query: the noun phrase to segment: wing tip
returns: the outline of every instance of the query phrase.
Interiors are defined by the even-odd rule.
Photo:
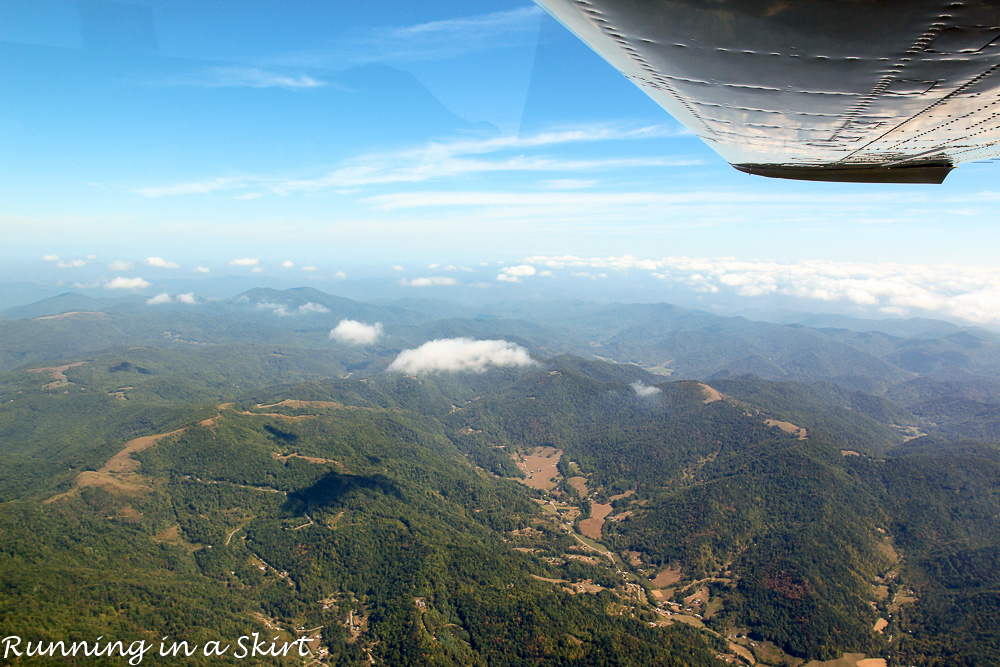
[[[892,165],[866,164],[795,165],[783,164],[732,164],[734,168],[744,173],[772,178],[812,181],[862,183],[941,184],[956,166],[950,162],[942,161],[906,163]]]

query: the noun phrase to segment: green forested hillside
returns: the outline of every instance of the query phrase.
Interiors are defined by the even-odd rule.
[[[34,641],[107,637],[154,640],[165,636],[195,644],[259,633],[286,641],[308,638],[314,658],[325,664],[454,665],[560,664],[797,665],[859,653],[905,665],[988,665],[1000,662],[1000,452],[991,429],[994,392],[963,370],[945,380],[938,369],[918,378],[877,366],[856,385],[896,384],[876,395],[822,375],[814,381],[777,381],[736,373],[743,361],[699,347],[718,377],[672,381],[661,364],[634,365],[568,355],[540,356],[531,366],[409,376],[383,370],[402,347],[449,335],[503,338],[534,350],[579,349],[580,336],[639,325],[655,330],[658,317],[675,316],[701,338],[721,335],[712,317],[677,309],[552,307],[552,311],[597,318],[563,340],[558,328],[502,318],[434,322],[307,292],[258,292],[211,312],[149,315],[140,305],[94,317],[10,321],[0,352],[40,359],[0,374],[0,632]],[[328,321],[296,325],[255,303],[316,303],[396,318],[397,326],[375,345],[347,346],[326,339]],[[787,360],[809,355],[827,334],[806,332],[810,345],[786,350]],[[881,333],[865,354],[898,350],[898,341]],[[843,339],[826,356],[798,362],[806,370],[843,354]],[[62,659],[24,658],[14,664],[66,664]],[[186,660],[255,664],[232,656]],[[991,341],[954,339],[974,352]]]

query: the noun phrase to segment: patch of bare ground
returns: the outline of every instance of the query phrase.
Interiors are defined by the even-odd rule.
[[[181,535],[180,525],[175,524],[153,535],[154,541],[178,544],[182,543],[184,541]]]
[[[588,563],[594,565],[598,565],[599,561],[593,557],[580,554],[563,554],[563,557],[567,559],[580,561]]]
[[[651,581],[652,586],[659,588],[663,588],[671,586],[680,582],[682,577],[682,570],[679,568],[666,568],[657,574]]]
[[[628,497],[636,493],[636,489],[629,489],[623,493],[610,496],[610,501],[614,501]]]
[[[894,423],[893,428],[897,429],[904,437],[904,442],[907,442],[913,439],[926,435],[926,433],[921,431],[919,427],[913,426],[909,426],[895,425]]]
[[[149,487],[136,472],[141,464],[130,455],[149,448],[161,440],[183,433],[186,429],[182,428],[168,433],[139,437],[127,442],[124,448],[115,454],[98,471],[83,471],[76,477],[73,487],[68,491],[46,499],[43,503],[48,504],[78,493],[81,488],[89,486],[98,486],[126,493],[135,493],[148,491]]]
[[[199,421],[199,425],[214,430],[215,426],[222,416],[217,414],[216,416]]]
[[[33,319],[36,321],[55,320],[68,319],[72,318],[76,319],[85,318],[103,319],[109,316],[105,313],[96,311],[71,311],[62,314],[38,317]]]
[[[776,427],[786,433],[797,436],[799,440],[805,440],[809,437],[806,429],[787,422],[771,419],[767,419],[763,422],[770,427]]]
[[[227,538],[224,544],[228,546],[236,533],[243,529],[252,521],[254,517],[250,516],[241,521],[240,524],[227,534]]]
[[[899,561],[901,557],[899,553],[895,549],[892,544],[888,539],[882,539],[876,546],[876,551],[891,563],[895,563]]]
[[[885,659],[877,658],[865,658],[865,654],[861,653],[845,653],[842,658],[834,660],[826,661],[813,660],[805,664],[803,667],[887,667],[887,663]]]
[[[131,386],[126,387],[122,387],[116,390],[108,391],[108,395],[113,397],[119,400],[128,400],[126,392],[135,388]]]
[[[671,618],[675,620],[692,626],[698,628],[705,628],[704,623],[699,619],[693,616],[682,614],[677,614],[671,617]]]
[[[703,615],[705,619],[710,619],[723,608],[723,600],[717,596],[711,598],[705,608]]]
[[[727,645],[730,651],[731,651],[745,660],[751,665],[756,665],[756,660],[752,652],[748,649],[737,644],[729,642]]]
[[[626,551],[622,554],[625,559],[631,567],[641,567],[643,562],[642,557],[642,553],[635,551],[629,550],[631,551]]]
[[[873,632],[877,633],[882,634],[885,628],[888,627],[888,621],[883,618],[879,618],[874,625]]]
[[[145,450],[166,438],[179,435],[184,432],[185,427],[168,433],[136,438],[127,442],[125,447],[113,456],[99,469],[98,473],[121,473],[134,472],[139,469],[140,464],[138,460],[134,459],[131,455]]]
[[[83,365],[88,362],[80,361],[56,367],[51,367],[32,369],[28,369],[28,372],[37,373],[48,373],[50,376],[50,382],[46,384],[43,388],[47,390],[61,387],[67,385],[69,381],[65,374],[66,371],[72,368]]]
[[[589,493],[586,482],[587,482],[586,478],[582,476],[576,476],[566,479],[567,484],[577,491],[581,498],[586,498]]]
[[[567,580],[559,579],[547,578],[536,575],[529,575],[536,579],[558,585],[565,591],[571,594],[597,593],[606,589],[604,587],[594,584],[592,580],[588,579],[581,582],[571,582]]]
[[[352,643],[358,639],[361,635],[367,631],[368,627],[368,617],[361,613],[355,613],[353,609],[349,611],[345,625],[348,631],[349,636],[346,643]]]
[[[95,471],[83,471],[77,477],[72,488],[68,491],[46,499],[42,504],[49,504],[61,499],[77,494],[82,487],[102,487],[108,490],[128,494],[134,494],[149,491],[149,487],[142,483],[126,481],[117,477]]]
[[[589,579],[581,582],[573,583],[568,586],[573,593],[589,593],[593,594],[605,590],[605,588],[595,584]]]
[[[285,400],[271,404],[257,404],[254,409],[263,409],[279,407],[288,407],[294,409],[303,409],[312,407],[329,408],[342,408],[346,406],[337,402],[325,401],[309,401],[294,399],[287,399]]]
[[[703,383],[697,383],[705,396],[703,403],[706,404],[712,403],[723,399],[724,395],[715,389]]]
[[[596,540],[600,539],[605,519],[613,510],[612,505],[608,504],[591,503],[591,517],[580,522],[580,532],[587,537]]]
[[[292,421],[297,421],[315,419],[320,415],[311,414],[303,415],[287,415],[279,413],[265,413],[244,411],[239,414],[254,416],[268,417]]]
[[[840,450],[841,454],[846,457],[848,456],[852,456],[859,457],[860,453],[856,451],[852,450]]]
[[[786,654],[783,650],[773,643],[769,641],[759,642],[755,641],[752,646],[753,654],[758,661],[767,665],[773,665],[777,667],[797,667],[805,662],[803,659]],[[740,640],[743,644],[744,650],[752,642],[744,637]]]
[[[295,458],[316,464],[332,464],[338,466],[342,465],[336,460],[308,456],[296,453],[281,455],[273,452],[272,455],[276,460],[284,462],[291,458]]]
[[[710,594],[706,587],[702,587],[697,589],[694,593],[684,598],[683,600],[686,605],[691,607],[704,605],[708,601]]]
[[[519,456],[515,454],[511,457],[526,476],[520,481],[530,487],[540,490],[551,491],[555,488],[559,474],[557,466],[563,452],[553,447],[536,447],[529,454]]]
[[[889,613],[898,613],[902,605],[917,603],[918,598],[909,590],[897,592],[888,608]]]

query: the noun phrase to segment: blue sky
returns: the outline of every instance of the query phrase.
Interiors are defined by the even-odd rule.
[[[586,292],[586,282],[631,275],[651,297],[684,293],[701,304],[728,297],[761,308],[780,297],[800,308],[840,306],[847,310],[884,315],[926,314],[993,323],[1000,314],[1000,276],[995,267],[998,165],[965,164],[941,186],[815,184],[769,180],[738,173],[530,2],[239,2],[7,0],[0,5],[0,153],[1,281],[36,280],[83,288],[159,291],[158,281],[236,274],[276,279],[337,281],[380,272],[398,287],[524,289],[545,284]],[[503,267],[531,266],[509,275]]]

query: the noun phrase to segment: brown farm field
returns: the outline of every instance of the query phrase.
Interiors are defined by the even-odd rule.
[[[539,490],[550,491],[555,488],[559,474],[557,466],[562,456],[562,451],[552,447],[536,447],[528,454],[521,456],[514,455],[514,459],[519,468],[525,473],[525,478],[520,481],[528,486]]]
[[[682,576],[682,572],[680,568],[667,568],[657,574],[655,578],[651,581],[652,586],[659,588],[663,588],[671,586],[681,581]]]
[[[606,517],[611,513],[613,509],[612,505],[608,504],[592,503],[591,508],[591,517],[580,522],[580,530],[585,536],[595,540],[601,539],[602,534],[602,530]]]

